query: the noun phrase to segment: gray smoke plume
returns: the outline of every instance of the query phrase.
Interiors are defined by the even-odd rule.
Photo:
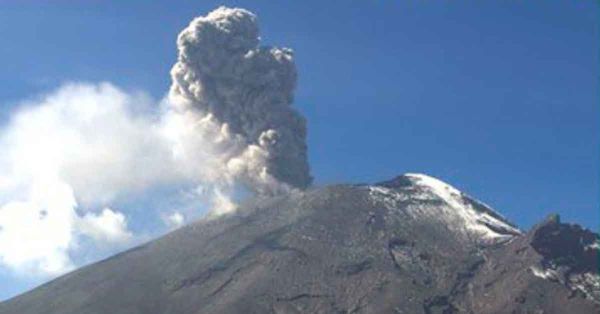
[[[243,9],[220,7],[204,17],[197,17],[180,33],[177,42],[179,57],[171,72],[173,82],[169,94],[169,99],[173,109],[181,114],[195,115],[199,120],[208,119],[222,129],[220,134],[227,138],[219,138],[221,148],[215,150],[225,158],[227,173],[223,175],[231,180],[240,180],[259,193],[274,193],[283,187],[306,188],[311,182],[306,150],[306,124],[304,118],[291,107],[297,74],[291,49],[259,46],[259,30],[255,14]]]

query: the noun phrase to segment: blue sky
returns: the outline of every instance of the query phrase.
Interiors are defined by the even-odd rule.
[[[598,230],[600,193],[599,18],[597,1],[451,2],[349,1],[298,1],[290,2],[244,1],[134,1],[107,3],[90,1],[77,5],[64,2],[51,4],[3,4],[0,10],[0,60],[4,60],[0,78],[0,120],[4,125],[19,102],[54,90],[66,82],[108,82],[127,90],[144,90],[157,99],[165,94],[170,84],[169,71],[177,56],[175,38],[193,17],[204,14],[221,4],[244,7],[258,14],[263,43],[294,48],[299,77],[295,106],[307,117],[309,157],[315,184],[377,182],[405,172],[420,172],[435,176],[484,201],[526,230],[552,212],[560,213],[563,219]],[[0,266],[0,300],[38,284],[42,279],[18,276]],[[132,208],[142,207],[144,203],[126,203]],[[144,219],[134,221],[134,225],[144,225]]]

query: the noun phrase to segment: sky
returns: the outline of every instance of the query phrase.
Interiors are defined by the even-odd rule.
[[[53,102],[40,100],[41,95],[54,95],[54,103],[78,103],[60,92],[71,87],[79,97],[111,97],[111,114],[127,114],[121,106],[142,106],[142,111],[153,112],[172,84],[169,72],[177,58],[176,36],[195,16],[204,15],[220,5],[244,7],[258,15],[263,45],[292,47],[299,76],[293,105],[307,120],[308,159],[315,184],[379,182],[410,171],[435,176],[488,204],[525,230],[552,213],[559,213],[563,219],[598,231],[600,216],[600,80],[599,61],[600,18],[597,1],[487,1],[483,2],[365,1],[359,2],[337,1],[170,1],[60,2],[7,2],[0,5],[0,61],[0,129],[14,128],[14,116],[24,108]],[[71,256],[74,268],[166,232],[163,222],[181,223],[175,212],[160,218],[155,214],[182,200],[177,185],[167,184],[140,192],[131,182],[118,182],[131,192],[110,204],[89,202],[96,212],[80,214],[78,232],[84,234]],[[0,263],[0,299],[11,297],[51,278],[57,274],[25,273]],[[130,129],[99,126],[97,132],[106,132],[107,141]],[[102,225],[110,225],[115,228],[97,233]],[[90,248],[85,244],[91,240],[101,243]],[[33,117],[26,114],[24,130]],[[36,154],[47,154],[42,148]]]

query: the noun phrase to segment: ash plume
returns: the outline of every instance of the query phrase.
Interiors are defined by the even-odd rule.
[[[179,54],[178,59],[171,72],[173,82],[168,97],[173,109],[178,113],[196,116],[198,122],[209,119],[213,128],[217,127],[221,136],[214,144],[221,147],[215,153],[223,158],[223,173],[228,180],[239,180],[256,192],[272,194],[287,188],[305,188],[311,183],[306,148],[306,124],[304,118],[291,107],[297,75],[291,49],[259,46],[259,31],[256,15],[243,9],[220,7],[204,17],[195,18],[178,36],[177,45]]]

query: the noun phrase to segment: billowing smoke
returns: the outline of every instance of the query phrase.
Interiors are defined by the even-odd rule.
[[[232,141],[242,145],[235,150],[221,150],[226,161],[227,174],[240,180],[259,193],[272,193],[284,187],[279,183],[298,188],[306,188],[311,182],[307,160],[305,119],[290,106],[297,77],[291,49],[259,46],[259,31],[255,14],[245,10],[220,7],[206,16],[194,19],[187,28],[180,33],[177,42],[179,54],[177,62],[171,72],[173,81],[169,97],[176,110],[182,112],[190,111],[201,119],[211,117],[223,129],[224,141]]]
[[[155,216],[169,228],[176,228],[195,215],[194,211],[205,207],[214,214],[231,212],[237,207],[234,195],[241,190],[256,195],[273,195],[307,187],[311,181],[306,153],[306,129],[304,119],[291,106],[296,79],[296,72],[291,50],[259,46],[257,18],[246,10],[221,7],[204,17],[195,18],[179,36],[177,42],[179,57],[172,70],[173,83],[167,96],[161,101],[154,101],[144,93],[124,91],[109,83],[70,83],[47,95],[24,102],[0,131],[3,153],[0,157],[0,264],[25,273],[59,274],[77,265],[72,256],[86,243],[97,245],[135,243],[139,236],[129,225],[135,215],[124,205],[128,199],[141,199],[164,187],[178,187],[168,198],[169,210],[159,209]]]

